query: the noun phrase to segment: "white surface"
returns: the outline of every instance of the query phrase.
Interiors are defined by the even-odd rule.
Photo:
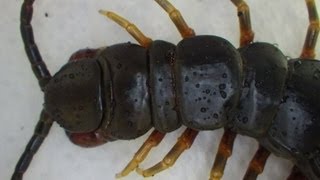
[[[122,29],[96,12],[101,8],[114,11],[134,22],[145,34],[155,39],[161,39],[177,43],[180,39],[179,34],[167,16],[157,4],[149,0],[89,0],[37,0],[34,6],[35,8],[33,25],[37,44],[48,67],[53,74],[64,64],[72,53],[79,49],[89,47],[99,47],[127,41],[135,41]],[[43,101],[43,95],[40,91],[24,51],[19,31],[19,18],[21,1],[11,1],[0,1],[1,13],[0,22],[1,32],[0,36],[1,40],[0,55],[1,62],[0,79],[1,124],[0,129],[0,179],[9,179],[18,160],[32,134],[40,112]],[[75,179],[79,180],[114,179],[114,175],[123,168],[147,136],[142,137],[133,141],[121,141],[107,144],[96,148],[88,149],[79,148],[69,142],[62,129],[55,125],[32,162],[30,167],[25,175],[25,180],[54,180]],[[291,57],[298,57],[301,51],[308,23],[306,7],[303,0],[248,0],[251,10],[252,24],[256,35],[254,41],[264,41],[277,44],[284,54]],[[197,34],[214,34],[225,38],[238,47],[239,28],[235,8],[229,0],[172,0],[173,4],[181,11],[189,25],[194,28]],[[222,130],[207,132],[201,132],[191,149],[184,153],[172,168],[157,175],[152,179],[207,179],[222,134]],[[227,165],[223,179],[242,179],[248,164],[256,150],[257,144],[253,138],[238,136],[235,142],[234,153]],[[291,162],[272,156],[268,161],[264,172],[258,179],[285,179],[288,175],[292,166]],[[172,146],[183,129],[169,134],[141,167],[148,167],[159,161]],[[134,172],[124,179],[143,179]],[[44,17],[46,12],[50,17]],[[320,53],[318,44],[318,58]]]

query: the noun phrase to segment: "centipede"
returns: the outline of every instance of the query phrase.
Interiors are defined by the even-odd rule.
[[[199,35],[187,23],[178,9],[167,0],[154,0],[168,15],[183,39],[176,44],[161,40],[154,40],[146,35],[133,23],[113,11],[99,10],[100,14],[112,20],[126,30],[138,43],[127,42],[99,48],[87,48],[79,50],[71,55],[68,62],[52,76],[47,67],[36,44],[31,23],[34,0],[24,0],[21,8],[20,29],[26,53],[41,90],[44,94],[44,101],[39,120],[31,137],[13,172],[11,180],[22,180],[34,156],[44,141],[54,122],[62,127],[70,141],[75,145],[86,148],[98,146],[116,141],[136,139],[151,131],[149,136],[127,164],[115,177],[122,179],[134,171],[143,177],[154,176],[175,165],[181,155],[192,146],[198,135],[204,131],[224,130],[210,172],[205,172],[210,180],[223,179],[229,159],[232,155],[234,142],[237,136],[247,136],[254,139],[259,143],[259,147],[253,156],[242,179],[246,180],[257,179],[264,169],[266,162],[271,154],[291,161],[294,165],[288,180],[310,179],[315,180],[320,178],[320,133],[320,111],[318,96],[320,89],[320,61],[315,58],[320,25],[315,0],[305,0],[306,8],[308,12],[309,24],[300,57],[294,58],[286,56],[275,44],[264,42],[255,42],[251,21],[249,5],[243,0],[229,0],[237,10],[240,33],[240,47],[236,47],[222,37],[211,35]],[[155,147],[160,146],[166,135],[181,128],[186,127],[172,148],[158,163],[148,168],[142,168],[142,164]]]

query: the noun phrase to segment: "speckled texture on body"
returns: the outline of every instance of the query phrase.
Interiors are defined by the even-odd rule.
[[[33,22],[35,39],[46,63],[53,74],[67,61],[71,54],[80,49],[88,47],[95,48],[135,40],[122,29],[112,22],[106,20],[96,12],[101,8],[115,11],[132,21],[147,35],[155,39],[162,39],[176,44],[181,38],[168,17],[155,2],[143,0],[126,0],[122,1],[106,0],[101,1],[95,0],[88,1],[82,0],[53,0],[49,1],[36,1]],[[23,46],[19,31],[19,18],[21,1],[0,1],[2,15],[0,19],[0,24],[2,29],[0,54],[2,64],[0,72],[1,127],[0,134],[0,141],[2,145],[0,152],[0,179],[9,179],[18,159],[31,135],[39,117],[43,102],[43,95],[32,72],[26,55]],[[132,141],[120,141],[89,149],[83,149],[72,144],[65,135],[64,131],[55,124],[33,161],[25,176],[25,180],[38,180],[75,179],[79,180],[96,179],[114,179],[114,175],[124,167],[149,134]],[[286,56],[298,57],[301,51],[308,23],[306,9],[304,0],[263,0],[259,1],[246,0],[251,9],[252,23],[256,41],[268,42],[276,45]],[[238,47],[239,32],[236,9],[229,0],[170,0],[179,9],[189,25],[193,28],[197,34],[208,34],[220,36],[230,41],[234,46]],[[190,180],[201,179],[207,179],[223,131],[221,130],[201,132],[196,139],[192,148],[184,153],[172,168],[155,176],[153,179],[186,179]],[[223,180],[239,179],[244,175],[246,168],[257,148],[257,143],[254,139],[242,136],[236,138],[233,154],[228,162]],[[287,178],[293,164],[287,160],[271,156],[267,162],[264,173],[259,176],[259,180],[266,180],[271,179],[278,180]],[[163,142],[152,153],[141,167],[149,167],[161,159],[172,146],[183,128],[167,135]],[[126,179],[142,179],[137,173],[132,173]],[[319,60],[320,49],[318,44],[316,52]],[[319,1],[316,1],[320,12]]]

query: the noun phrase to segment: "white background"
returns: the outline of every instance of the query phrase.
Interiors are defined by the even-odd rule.
[[[35,9],[33,23],[36,42],[48,67],[53,74],[65,63],[71,54],[79,49],[90,47],[95,48],[133,40],[126,32],[117,25],[98,14],[99,9],[113,10],[136,24],[147,35],[155,39],[161,39],[176,43],[181,39],[177,31],[163,10],[154,2],[150,0],[41,0],[37,0],[34,5]],[[19,29],[19,13],[22,0],[13,0],[7,1],[1,0],[0,5],[1,10],[0,25],[0,57],[1,61],[0,72],[0,100],[1,104],[0,113],[1,122],[0,129],[0,179],[9,179],[18,160],[32,134],[43,103],[43,95],[31,70],[30,65],[24,51]],[[123,168],[148,135],[132,141],[121,141],[110,143],[93,149],[84,149],[76,146],[69,142],[61,128],[55,124],[50,133],[32,162],[30,167],[25,175],[25,180],[56,180],[75,179],[79,180],[114,179],[114,175]],[[285,55],[297,58],[300,54],[308,24],[308,18],[304,0],[248,0],[251,10],[252,23],[255,34],[255,41],[269,42],[278,45]],[[179,9],[189,25],[194,28],[196,34],[210,34],[220,36],[229,40],[234,46],[238,46],[239,33],[236,9],[229,0],[170,0]],[[200,132],[191,149],[184,153],[172,168],[157,175],[151,179],[207,179],[223,130]],[[227,165],[223,179],[242,179],[249,162],[258,147],[254,139],[238,135],[236,139],[233,154]],[[268,160],[264,173],[257,179],[285,179],[291,171],[292,163],[283,159],[272,156]],[[141,167],[148,167],[159,161],[173,145],[183,128],[167,135],[157,149],[153,150],[150,156]],[[143,179],[134,172],[124,179]],[[316,52],[320,54],[319,45]],[[44,17],[47,12],[49,17]]]

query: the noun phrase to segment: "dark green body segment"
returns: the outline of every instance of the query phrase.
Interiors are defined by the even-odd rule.
[[[232,119],[232,128],[235,132],[253,137],[260,137],[266,134],[272,123],[272,121],[278,110],[279,103],[283,96],[284,87],[287,76],[287,60],[286,58],[279,49],[272,45],[267,43],[253,43],[245,47],[244,47],[239,50],[241,54],[243,62],[244,76],[241,98],[237,106],[238,110],[234,117]]]
[[[229,118],[234,112],[239,99],[241,89],[242,77],[242,61],[239,53],[227,40],[214,36],[197,36],[182,40],[177,46],[174,65],[177,103],[183,124],[188,127],[199,130],[212,130],[223,127],[227,124]]]
[[[320,140],[320,118],[319,103],[320,98],[319,94],[320,86],[320,61],[314,60],[308,60],[297,59],[289,61],[289,74],[285,91],[285,93],[271,127],[268,131],[268,134],[260,140],[263,145],[276,155],[295,160],[297,166],[311,179],[319,179],[320,175],[320,156],[319,152]]]
[[[147,50],[140,46],[129,43],[121,44],[108,47],[100,53],[100,57],[99,61],[106,61],[110,69],[112,88],[112,92],[111,115],[109,120],[106,116],[104,121],[110,121],[110,123],[106,125],[106,130],[110,133],[113,138],[122,139],[133,139],[144,134],[152,127],[152,123],[150,109],[150,96],[147,84],[148,77]],[[109,81],[104,83],[110,83]]]
[[[172,67],[173,59],[172,55],[174,54],[176,46],[170,43],[162,41],[153,41],[149,49],[149,58],[150,76],[149,83],[150,85],[151,103],[153,122],[154,128],[161,132],[170,132],[175,130],[181,126],[181,121],[176,110],[175,93],[173,85],[173,71]]]
[[[101,98],[101,70],[98,63],[93,59],[86,59],[80,61],[70,62],[61,68],[47,85],[44,90],[45,92],[45,100],[44,107],[47,113],[56,121],[71,132],[90,132],[96,129],[96,127],[100,125],[103,114],[104,113],[102,109],[104,99]]]

